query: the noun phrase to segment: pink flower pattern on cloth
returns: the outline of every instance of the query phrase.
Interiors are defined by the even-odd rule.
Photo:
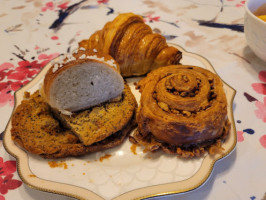
[[[266,71],[260,71],[258,77],[263,83],[254,83],[252,84],[252,88],[259,94],[266,95],[266,75]],[[257,108],[255,111],[256,116],[260,119],[262,119],[263,122],[266,123],[266,96],[263,98],[263,102],[258,101],[257,100],[255,104]]]
[[[17,66],[9,62],[6,62],[0,65],[0,107],[4,106],[7,104],[11,106],[15,105],[14,104],[14,92],[29,82],[34,76],[38,74],[43,67],[51,60],[59,55],[60,54],[56,53],[48,55],[44,54],[39,54],[38,59],[31,62],[26,60],[19,61]]]
[[[258,119],[261,119],[263,123],[266,123],[266,96],[263,97],[263,103],[252,96],[246,93],[244,94],[246,97],[246,98],[251,102],[255,102],[256,110],[254,111],[255,115]],[[258,76],[259,80],[263,83],[252,83],[251,85],[253,89],[257,94],[262,95],[266,95],[266,71],[263,70],[258,73]],[[247,129],[244,130],[242,131],[237,131],[237,136],[238,142],[242,142],[245,140],[244,136],[245,131],[249,134],[251,133],[245,130],[249,130]],[[262,133],[262,135],[259,139],[259,143],[260,143],[262,147],[266,149],[266,134],[264,133]],[[253,130],[252,135],[254,132]]]
[[[19,180],[13,179],[14,174],[12,173],[16,172],[16,161],[9,160],[4,162],[3,158],[1,156],[0,159],[0,200],[5,200],[5,199],[4,195],[8,193],[9,190],[13,190],[21,186],[22,184],[23,183]]]
[[[259,80],[263,82],[264,83],[253,83],[252,86],[255,91],[259,94],[266,95],[266,71],[260,71],[258,75]],[[265,123],[266,123],[266,96],[264,96],[263,101],[264,102],[256,101],[255,104],[257,108],[255,111],[256,116],[260,119]],[[261,136],[259,140],[262,146],[266,149],[266,134],[265,134]]]

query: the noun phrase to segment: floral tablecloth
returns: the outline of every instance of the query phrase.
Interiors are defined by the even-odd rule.
[[[243,22],[245,0],[178,0],[174,1],[168,0],[163,1],[155,0],[130,0],[126,1],[118,0],[82,0],[78,1],[64,0],[23,0],[19,1],[1,0],[0,5],[0,126],[0,200],[27,199],[69,199],[71,198],[38,191],[30,188],[21,181],[16,171],[16,160],[5,151],[2,142],[4,131],[12,112],[14,104],[14,92],[26,84],[39,73],[42,68],[52,59],[60,55],[71,51],[76,48],[78,42],[89,37],[95,31],[102,28],[105,23],[113,19],[120,13],[131,12],[142,15],[146,23],[152,27],[153,31],[164,35],[169,43],[177,44],[189,51],[200,55],[208,59],[222,79],[237,91],[233,108],[237,132],[237,147],[228,157],[216,163],[212,174],[205,184],[195,190],[175,196],[166,196],[165,199],[230,199],[235,200],[244,199],[257,200],[266,199],[266,63],[257,58],[247,45],[245,40]]]

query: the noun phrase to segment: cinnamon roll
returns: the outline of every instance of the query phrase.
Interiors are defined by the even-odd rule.
[[[194,66],[173,65],[159,68],[151,72],[136,85],[141,93],[140,105],[137,114],[138,129],[130,139],[133,142],[145,146],[145,151],[154,151],[161,148],[167,153],[176,154],[182,157],[188,157],[201,156],[207,149],[211,154],[221,150],[221,142],[228,135],[230,127],[230,123],[227,116],[227,100],[223,88],[223,84],[219,76],[205,69]]]

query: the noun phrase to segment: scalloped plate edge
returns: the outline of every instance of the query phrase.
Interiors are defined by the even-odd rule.
[[[228,116],[231,123],[231,133],[223,145],[225,150],[223,154],[212,156],[207,155],[204,159],[200,168],[192,177],[183,181],[146,187],[130,191],[120,195],[113,200],[141,199],[145,198],[169,195],[172,194],[177,194],[191,191],[199,187],[205,183],[209,177],[213,169],[215,163],[230,154],[235,148],[237,142],[236,135],[236,130],[233,115],[233,109],[232,111],[234,97],[236,92],[233,88],[223,81],[228,103]],[[4,147],[9,154],[16,158],[17,162],[17,170],[21,180],[31,188],[46,192],[73,197],[79,199],[89,199],[102,200],[103,198],[93,192],[83,188],[76,186],[62,183],[54,182],[36,177],[33,178],[33,174],[29,167],[29,162],[27,153],[13,142],[10,132],[11,128],[11,117],[4,133],[3,142]],[[15,93],[15,105],[13,112],[22,100],[24,92],[28,90],[33,86],[37,84],[46,73],[48,71],[50,64],[48,63],[36,77],[29,83]],[[200,55],[186,51],[180,46],[173,44],[168,44],[179,49],[182,53],[201,61],[207,69],[217,74],[214,68],[208,60]]]
[[[227,111],[228,109],[228,117],[231,124],[231,131],[227,139],[223,144],[224,151],[223,154],[217,154],[214,156],[207,155],[204,159],[200,168],[193,176],[186,180],[173,183],[163,184],[154,186],[150,186],[143,188],[131,191],[121,195],[113,199],[114,200],[142,199],[154,197],[163,196],[188,192],[196,189],[203,185],[207,181],[211,174],[213,170],[214,166],[217,161],[222,159],[231,154],[235,148],[237,143],[237,137],[236,130],[233,113],[233,102],[236,92],[232,87],[222,80],[224,84],[224,88],[226,93],[226,97],[228,102]],[[182,53],[197,59],[201,61],[207,69],[216,74],[217,73],[211,63],[207,59],[200,55],[195,53],[187,52],[185,49],[178,45],[169,43],[169,45],[178,48]]]

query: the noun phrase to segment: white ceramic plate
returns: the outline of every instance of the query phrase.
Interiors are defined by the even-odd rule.
[[[141,148],[137,147],[135,155],[131,149],[132,145],[128,140],[118,147],[104,151],[76,158],[74,157],[61,160],[47,160],[31,154],[22,149],[12,141],[10,132],[11,126],[10,121],[4,135],[4,145],[7,151],[17,159],[17,167],[19,175],[23,182],[33,188],[43,191],[60,194],[80,199],[113,199],[117,200],[128,199],[140,199],[149,197],[187,192],[201,186],[209,177],[213,169],[215,162],[223,158],[234,150],[236,143],[236,133],[232,109],[233,100],[235,95],[235,90],[224,82],[224,88],[226,93],[228,104],[228,111],[229,119],[232,125],[230,134],[223,146],[224,150],[223,154],[218,154],[214,156],[205,155],[204,157],[193,159],[181,159],[176,156],[167,155],[161,152],[146,154],[143,153]],[[179,46],[173,45],[180,49],[183,53],[182,64],[199,66],[216,73],[211,64],[202,56],[187,52]],[[24,87],[15,93],[16,101],[16,106],[18,106],[23,98],[24,91],[28,91],[33,92],[38,89],[39,85],[48,69],[52,66],[48,64],[37,77]],[[138,81],[138,78],[132,78],[127,80],[138,102],[141,95],[134,88],[134,82]],[[58,167],[52,168],[49,164],[50,161],[55,161]],[[100,160],[107,154],[112,155],[107,159]]]

